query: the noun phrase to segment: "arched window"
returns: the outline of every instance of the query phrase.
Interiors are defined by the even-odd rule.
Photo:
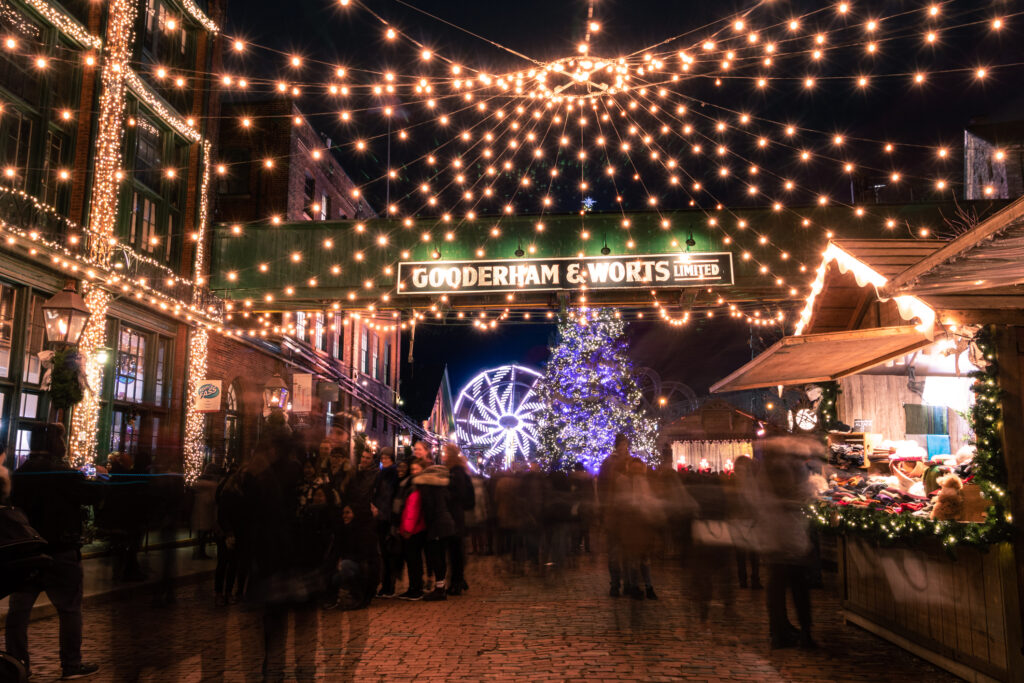
[[[228,386],[225,398],[225,413],[224,440],[225,462],[241,460],[242,435],[242,409],[237,382],[233,382]]]

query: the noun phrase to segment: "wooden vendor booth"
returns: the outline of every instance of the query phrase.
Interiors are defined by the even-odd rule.
[[[671,454],[671,467],[676,468],[708,469],[717,472],[730,470],[738,457],[754,455],[754,442],[764,436],[764,427],[755,417],[743,412],[724,400],[714,398],[704,403],[699,409],[664,426],[659,432],[658,443],[661,453],[667,448]]]
[[[1024,245],[1024,200],[1019,200],[954,240],[838,240],[829,244],[793,336],[785,338],[711,388],[713,392],[769,387],[819,388],[824,397],[817,410],[828,417],[811,429],[828,441],[828,485],[809,512],[815,525],[838,535],[842,606],[847,619],[968,680],[1024,680],[1020,595],[1024,573],[1015,551],[1019,534],[1012,522],[1024,516],[1024,410],[1021,403],[1024,350]]]

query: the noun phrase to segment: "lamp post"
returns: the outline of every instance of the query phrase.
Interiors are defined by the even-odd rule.
[[[77,293],[75,280],[68,278],[62,290],[41,305],[43,315],[46,338],[56,348],[50,360],[49,381],[50,411],[56,411],[51,418],[63,423],[66,411],[81,401],[84,396],[85,383],[82,375],[81,360],[75,348],[79,342],[90,314],[86,301]]]
[[[265,415],[269,415],[273,410],[284,410],[287,405],[287,400],[289,392],[288,385],[284,382],[279,373],[275,373],[271,379],[267,381],[262,392],[265,411]]]
[[[76,285],[74,279],[67,279],[64,289],[43,303],[42,307],[46,335],[49,342],[65,346],[76,346],[80,339],[90,312],[84,300],[76,291]]]

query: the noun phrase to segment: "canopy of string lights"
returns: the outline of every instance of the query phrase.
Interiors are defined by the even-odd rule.
[[[305,235],[279,215],[217,225],[209,284],[230,300],[222,332],[246,335],[273,327],[267,312],[304,309],[391,316],[395,326],[440,320],[471,323],[490,310],[489,321],[528,321],[562,306],[614,300],[589,288],[586,278],[556,294],[453,292],[410,296],[400,263],[418,261],[618,257],[711,251],[732,253],[733,282],[659,287],[657,282],[619,303],[627,316],[656,316],[682,327],[696,314],[778,325],[806,294],[827,240],[851,236],[940,237],[959,188],[962,162],[952,134],[946,142],[890,139],[884,126],[868,127],[857,120],[836,120],[829,125],[800,123],[800,113],[841,96],[884,110],[894,88],[940,99],[952,86],[967,92],[1010,82],[1022,63],[998,48],[1020,15],[1009,4],[824,2],[802,12],[766,0],[650,44],[620,50],[627,38],[602,21],[599,1],[580,2],[580,37],[570,54],[536,59],[399,0],[392,0],[423,19],[413,32],[387,18],[388,3],[334,0],[338,13],[358,13],[379,30],[379,54],[368,54],[359,64],[331,64],[308,54],[288,54],[238,36],[225,36],[229,55],[218,73],[176,73],[172,67],[147,65],[168,88],[208,87],[243,104],[254,95],[292,100],[303,107],[294,124],[327,118],[346,133],[334,142],[291,153],[373,169],[350,190],[354,201],[370,201],[377,219],[326,222]],[[417,39],[434,22],[458,34],[505,57],[488,65],[450,57],[467,46],[445,49]],[[216,157],[208,161],[215,180],[238,174],[276,174],[289,159],[273,155],[237,163]],[[907,188],[934,203],[925,209],[860,201],[858,193],[880,187]],[[219,125],[248,131],[256,142],[267,121],[246,113]],[[1005,163],[1006,151],[994,148],[989,163]],[[184,126],[200,130],[207,122],[189,119]],[[996,198],[1001,188],[986,186],[983,195]],[[980,215],[999,204],[972,207]]]

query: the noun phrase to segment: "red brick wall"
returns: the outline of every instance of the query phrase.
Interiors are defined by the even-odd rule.
[[[253,162],[247,166],[233,166],[228,173],[243,175],[247,179],[248,193],[244,195],[217,195],[217,220],[226,223],[264,221],[277,214],[287,221],[306,221],[305,176],[308,171],[315,179],[317,202],[322,191],[331,196],[331,220],[340,220],[339,209],[350,219],[356,217],[356,207],[351,196],[354,185],[333,155],[325,153],[319,161],[312,158],[312,151],[325,149],[325,142],[307,121],[296,127],[292,119],[301,113],[288,100],[270,100],[262,102],[231,103],[224,106],[220,135],[222,149],[241,148],[252,150]],[[373,212],[364,200],[359,201],[360,218]],[[251,118],[252,126],[247,129],[239,124],[243,117]],[[268,158],[274,161],[274,167],[268,170],[262,162]]]
[[[243,458],[248,457],[256,443],[258,436],[258,423],[261,418],[263,405],[262,392],[265,382],[278,371],[286,382],[290,384],[290,373],[286,372],[283,363],[271,356],[242,343],[219,334],[211,334],[208,348],[208,369],[206,379],[218,379],[222,381],[222,395],[226,398],[228,388],[234,381],[240,404],[241,426],[241,452]],[[207,430],[209,441],[215,453],[223,452],[225,447],[224,439],[225,415],[224,411],[207,415]]]

